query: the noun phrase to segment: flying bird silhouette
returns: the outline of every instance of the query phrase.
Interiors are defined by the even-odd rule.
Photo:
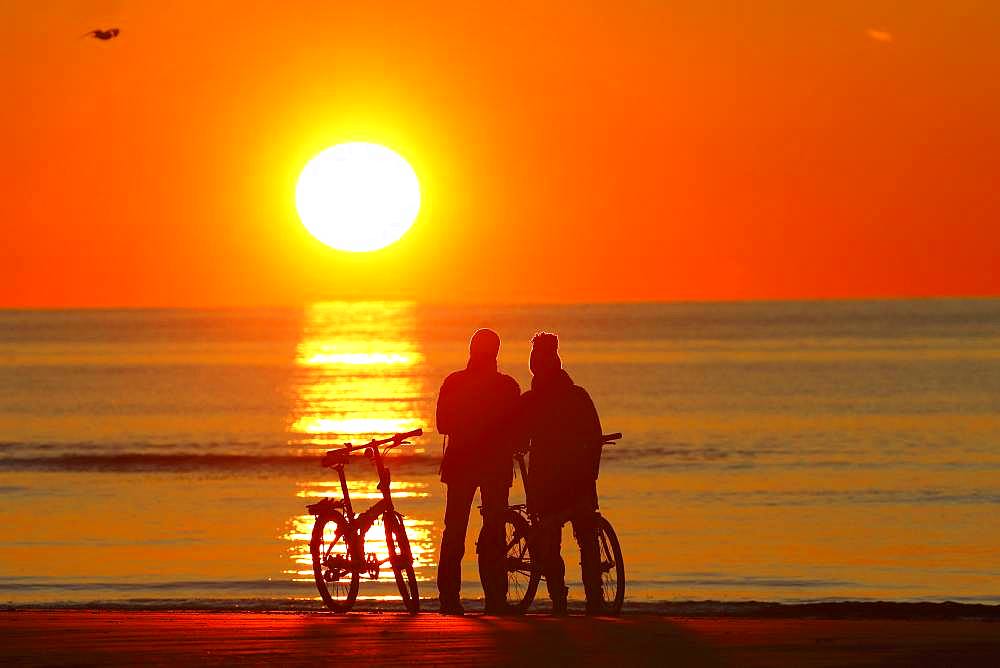
[[[82,35],[85,37],[92,37],[104,41],[110,40],[118,36],[120,32],[119,28],[111,28],[106,30],[98,29],[92,30]]]

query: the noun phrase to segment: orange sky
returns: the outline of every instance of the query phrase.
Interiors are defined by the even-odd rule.
[[[0,11],[6,35],[0,46],[2,165],[0,307],[292,304],[306,300],[356,297],[475,301],[602,301],[1000,294],[1000,27],[1000,2],[737,2],[501,3],[493,11],[471,3],[241,2],[4,2]],[[325,147],[351,139],[384,143],[408,158],[421,179],[424,205],[415,227],[394,247],[364,256],[330,250],[311,238],[298,221],[293,202],[294,179],[307,160]],[[114,25],[123,31],[108,44],[79,37],[85,30]]]

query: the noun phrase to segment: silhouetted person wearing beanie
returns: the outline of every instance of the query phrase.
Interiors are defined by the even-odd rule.
[[[573,511],[571,519],[573,530],[580,547],[583,580],[586,594],[588,614],[600,612],[602,597],[596,529],[593,519],[598,503],[596,484],[600,455],[601,426],[595,406],[586,390],[575,384],[563,368],[558,352],[558,338],[554,334],[542,332],[533,336],[530,365],[533,376],[531,389],[522,396],[519,408],[518,426],[522,436],[530,439],[527,497],[529,510],[540,515],[542,522],[533,550],[541,564],[555,614],[566,614],[568,590],[565,585],[565,566],[561,556],[561,525],[551,520],[553,516]]]
[[[447,502],[437,579],[442,614],[464,614],[460,601],[461,567],[471,508],[478,487],[480,492],[484,516],[484,535],[478,549],[485,587],[487,613],[506,614],[507,576],[503,559],[505,548],[504,519],[513,473],[510,422],[520,396],[520,388],[513,378],[498,372],[499,336],[489,328],[475,331],[470,341],[470,357],[466,369],[450,374],[441,387],[437,405],[437,430],[448,438],[441,470],[441,479],[447,486]]]

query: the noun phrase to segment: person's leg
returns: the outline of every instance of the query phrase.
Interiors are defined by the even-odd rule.
[[[546,583],[549,595],[552,601],[554,614],[565,614],[567,609],[567,601],[568,589],[565,584],[565,565],[561,556],[561,542],[562,526],[557,523],[549,521],[543,518],[537,534],[538,556],[540,557],[541,569],[546,579]]]
[[[446,508],[437,579],[440,600],[443,612],[451,611],[456,612],[460,611],[461,565],[465,547],[465,540],[472,502],[475,494],[476,486],[471,484],[453,483],[447,486]]]
[[[594,613],[601,612],[603,608],[603,597],[600,568],[600,561],[596,528],[594,515],[585,515],[572,520],[574,534],[578,543],[581,555],[581,568],[586,598],[586,608],[588,613]]]
[[[502,483],[498,485],[485,485],[481,487],[481,493],[483,509],[483,528],[482,539],[477,546],[485,587],[486,608],[488,612],[501,613],[506,612],[507,576],[504,559],[505,547],[505,517],[509,499],[509,487]]]

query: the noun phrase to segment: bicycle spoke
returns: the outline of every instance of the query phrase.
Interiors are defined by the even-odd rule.
[[[354,561],[353,547],[351,541],[352,533],[345,520],[338,515],[318,518],[314,529],[311,547],[314,577],[321,596],[328,607],[338,612],[349,610],[356,596],[358,575],[353,571]]]
[[[600,540],[600,547],[603,554],[609,561],[613,559],[613,554],[608,544],[607,537],[603,531],[599,531],[598,536]]]

